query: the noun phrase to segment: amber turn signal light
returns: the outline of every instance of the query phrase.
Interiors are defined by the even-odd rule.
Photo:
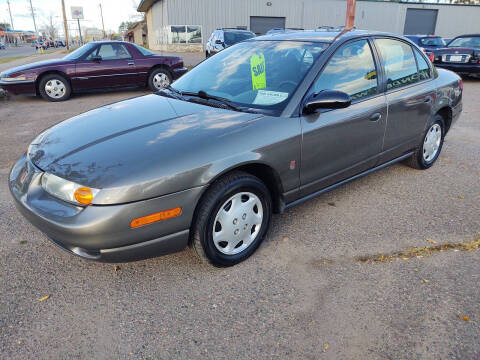
[[[135,228],[140,227],[146,225],[152,224],[152,223],[168,219],[178,216],[182,213],[182,207],[178,207],[166,210],[148,215],[131,220],[130,227]]]
[[[77,189],[76,189],[74,193],[74,197],[80,204],[84,205],[88,205],[92,203],[93,199],[93,194],[91,189],[87,187],[81,187]]]

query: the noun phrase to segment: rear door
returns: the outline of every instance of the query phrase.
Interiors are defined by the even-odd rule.
[[[429,120],[432,115],[434,101],[436,96],[436,92],[432,76],[432,69],[423,54],[406,42],[398,39],[388,38],[377,38],[374,42],[380,56],[385,79],[384,87],[388,105],[388,118],[382,155],[379,161],[384,162],[400,156],[417,146]]]
[[[125,45],[120,43],[104,43],[95,48],[84,60],[79,60],[76,64],[76,87],[81,89],[96,88],[102,88],[138,85],[140,80],[136,70],[134,58]]]
[[[352,104],[344,109],[329,110],[307,115],[303,115],[301,119],[303,134],[301,170],[301,195],[304,196],[345,179],[375,166],[382,148],[383,139],[387,115],[385,97],[379,86],[378,77],[378,64],[375,60],[368,39],[362,39],[348,42],[337,49],[313,84],[307,95],[318,93],[323,90],[337,90],[345,92],[352,98]]]

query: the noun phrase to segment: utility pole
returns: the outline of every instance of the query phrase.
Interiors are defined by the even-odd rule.
[[[11,1],[7,0],[8,7],[10,18],[12,30],[14,30],[13,20],[11,12],[10,3],[10,2]]]
[[[36,21],[35,19],[34,10],[32,4],[32,0],[29,0],[30,4],[31,12],[34,25],[35,32],[38,36],[37,31]]]
[[[62,8],[64,27],[65,36],[66,46],[67,50],[69,50],[69,43],[68,32],[67,17],[66,19],[65,5],[64,0],[61,0],[62,4]]]
[[[80,42],[82,46],[83,45],[83,41],[81,31],[79,19],[77,17],[78,29],[80,38]]]
[[[102,6],[100,2],[99,4],[100,10],[102,23],[103,35],[104,40],[106,37],[105,29],[104,26],[104,22],[103,15]]]
[[[354,26],[355,14],[356,0],[347,0],[347,9],[346,13],[345,30],[349,30],[353,29]]]

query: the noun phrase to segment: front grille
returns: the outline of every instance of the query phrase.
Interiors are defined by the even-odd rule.
[[[466,63],[470,61],[471,55],[467,54],[450,54],[448,55],[443,55],[442,58],[442,62],[457,63]]]

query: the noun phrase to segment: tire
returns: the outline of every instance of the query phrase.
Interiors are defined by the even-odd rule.
[[[209,54],[207,50],[205,53],[205,57],[208,58],[209,56]]]
[[[153,70],[149,76],[148,81],[148,86],[153,92],[160,90],[164,87],[171,84],[173,78],[169,70],[168,70],[164,68],[157,68]]]
[[[40,79],[39,86],[39,92],[42,97],[46,100],[53,102],[64,101],[70,98],[71,92],[71,88],[70,84],[67,79],[62,76],[58,74],[49,74],[44,76]]]
[[[268,229],[272,212],[272,203],[269,191],[262,181],[256,177],[243,172],[234,172],[217,180],[206,192],[197,209],[192,235],[191,245],[201,260],[217,266],[232,266],[248,258],[260,245]]]
[[[413,168],[422,170],[430,168],[436,161],[442,149],[444,140],[445,132],[444,120],[442,116],[438,114],[436,114],[431,124],[429,125],[427,130],[424,134],[420,143],[411,157],[407,159],[405,163],[409,166]]]

